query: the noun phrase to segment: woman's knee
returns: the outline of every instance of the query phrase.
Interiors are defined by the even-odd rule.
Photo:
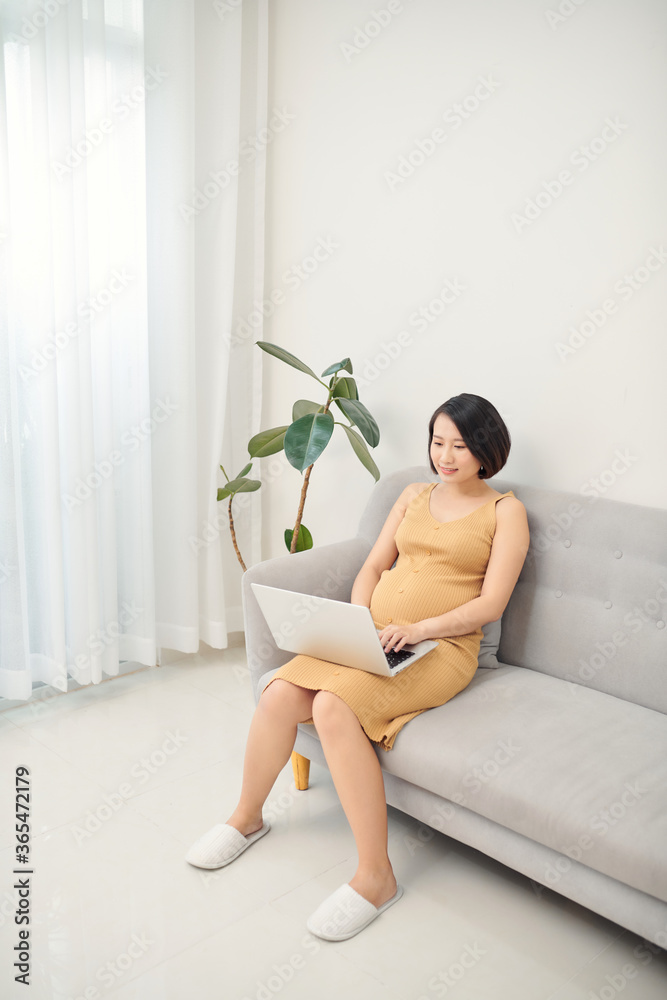
[[[334,735],[349,729],[350,724],[356,723],[358,726],[358,721],[353,711],[339,696],[327,691],[317,691],[312,704],[312,714],[313,720],[320,736],[330,734]]]
[[[305,720],[311,717],[311,707],[315,692],[300,687],[278,677],[266,687],[259,698],[258,709],[268,712],[293,715],[301,721],[300,716],[304,715]]]

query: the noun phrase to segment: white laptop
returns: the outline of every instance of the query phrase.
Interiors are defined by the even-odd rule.
[[[369,608],[363,606],[252,583],[252,588],[278,647],[296,653],[303,653],[332,662],[385,676],[393,676],[438,646],[434,640],[425,640],[413,645],[407,645],[397,652],[384,652]]]

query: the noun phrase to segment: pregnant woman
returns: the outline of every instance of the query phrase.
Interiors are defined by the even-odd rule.
[[[311,933],[328,940],[345,940],[357,933],[402,896],[388,857],[387,811],[382,773],[374,744],[389,752],[401,728],[418,714],[447,702],[468,685],[476,671],[482,626],[501,617],[515,585],[528,550],[529,538],[525,507],[511,492],[499,493],[484,481],[503,468],[510,450],[510,434],[496,409],[483,397],[461,393],[437,408],[429,423],[429,460],[439,482],[410,484],[399,496],[353,585],[350,602],[369,606],[385,651],[427,639],[437,640],[437,647],[395,677],[383,677],[301,654],[280,667],[261,695],[248,735],[240,800],[230,818],[199,838],[185,857],[190,864],[210,870],[230,863],[271,828],[262,819],[262,807],[280,771],[290,758],[299,723],[314,722],[338,795],[355,837],[359,866],[353,878],[322,903],[306,923]]]

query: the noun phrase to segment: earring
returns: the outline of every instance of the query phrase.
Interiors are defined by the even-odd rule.
[[[483,466],[480,466],[479,472],[480,476],[482,473],[483,475],[485,471]]]

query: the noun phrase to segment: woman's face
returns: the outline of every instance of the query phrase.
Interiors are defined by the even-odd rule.
[[[479,481],[478,474],[481,463],[470,451],[461,437],[458,429],[450,417],[443,413],[439,413],[435,421],[430,452],[431,458],[442,482],[453,482],[458,485],[471,479]]]

